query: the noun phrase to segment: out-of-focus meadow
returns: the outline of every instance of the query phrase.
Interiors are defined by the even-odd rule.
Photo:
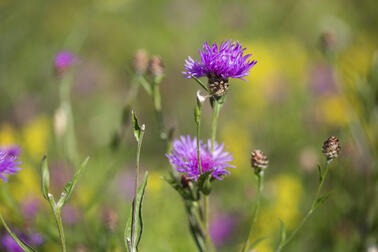
[[[75,66],[71,100],[78,148],[78,157],[81,161],[89,154],[91,159],[71,199],[62,212],[69,251],[124,251],[123,233],[132,200],[136,145],[130,126],[126,131],[126,138],[116,153],[111,151],[112,136],[120,129],[122,110],[132,91],[132,58],[137,49],[144,48],[150,55],[160,55],[165,65],[165,78],[160,86],[165,125],[176,128],[175,135],[196,134],[193,113],[197,83],[181,77],[187,55],[198,58],[198,50],[204,41],[217,42],[227,39],[239,40],[258,62],[247,78],[248,82],[231,80],[229,93],[220,117],[218,138],[234,156],[237,168],[221,182],[216,182],[211,198],[210,234],[219,251],[236,251],[247,235],[251,210],[256,198],[256,183],[250,163],[250,152],[256,148],[263,149],[270,161],[265,177],[262,205],[254,237],[269,237],[256,247],[259,252],[272,251],[278,242],[280,218],[290,231],[298,224],[310,204],[318,183],[317,163],[324,160],[321,151],[322,144],[331,134],[339,137],[343,153],[332,163],[325,187],[332,190],[331,196],[308,221],[285,251],[366,251],[378,245],[377,172],[378,30],[378,3],[373,0],[308,1],[304,0],[271,1],[170,1],[104,0],[85,1],[19,1],[1,0],[0,5],[0,145],[19,144],[22,148],[22,171],[9,177],[9,183],[0,182],[0,211],[12,228],[25,236],[40,235],[44,241],[35,248],[39,251],[60,251],[59,242],[52,214],[40,191],[40,160],[47,153],[50,167],[52,191],[58,195],[73,174],[54,125],[54,116],[59,105],[59,85],[53,67],[54,54],[63,50],[72,51],[81,61]],[[150,173],[143,209],[144,228],[140,251],[191,252],[196,250],[188,229],[187,219],[181,197],[160,177],[168,174],[171,168],[166,158],[151,99],[141,87],[132,105],[146,129],[141,159],[142,168]],[[210,137],[211,107],[206,103],[203,116],[202,137]],[[0,235],[6,235],[1,226]]]

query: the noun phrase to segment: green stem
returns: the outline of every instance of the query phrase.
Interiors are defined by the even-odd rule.
[[[76,167],[78,159],[77,152],[76,134],[75,133],[74,121],[70,97],[71,93],[72,73],[67,73],[63,78],[59,84],[60,90],[60,98],[61,108],[65,113],[67,122],[67,126],[66,131],[64,135],[64,150],[67,154],[69,159],[74,165]]]
[[[144,125],[142,125],[142,128],[139,134],[138,146],[137,147],[136,166],[135,185],[134,192],[133,209],[134,207],[133,213],[133,217],[132,215],[133,220],[132,224],[131,243],[131,247],[134,248],[135,240],[135,233],[136,225],[135,227],[137,217],[136,202],[138,186],[139,177],[140,169],[140,156],[142,143],[144,132]]]
[[[249,246],[251,238],[252,238],[252,233],[254,225],[257,219],[258,214],[260,207],[261,195],[263,187],[263,174],[257,174],[258,184],[258,188],[256,205],[252,216],[252,220],[249,232],[245,243],[242,250],[244,252],[248,251]]]
[[[60,240],[61,242],[62,252],[66,252],[66,245],[64,231],[61,216],[61,210],[56,204],[52,194],[49,194],[48,197],[49,198],[48,200],[51,208],[54,214],[55,219],[58,229]]]
[[[212,125],[211,142],[211,151],[212,153],[214,149],[214,145],[216,137],[217,130],[217,126],[220,110],[222,106],[219,102],[215,100],[213,106],[213,118]]]
[[[316,205],[319,198],[319,195],[323,186],[326,176],[328,172],[329,164],[331,161],[332,160],[327,160],[325,164],[325,168],[321,175],[321,179],[314,198],[312,202],[312,203],[311,207],[295,230],[293,231],[285,242],[279,245],[279,246],[276,250],[276,252],[280,252],[284,246],[285,246],[294,238],[297,233],[303,226],[308,219],[312,214],[316,208]]]

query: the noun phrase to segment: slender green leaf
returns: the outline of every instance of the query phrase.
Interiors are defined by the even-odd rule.
[[[0,220],[2,223],[4,227],[17,244],[26,252],[35,252],[35,250],[19,238],[18,237],[15,233],[12,232],[1,215],[0,216]]]
[[[72,195],[74,189],[82,172],[87,165],[88,161],[89,161],[90,157],[88,156],[85,161],[81,164],[79,168],[75,173],[75,174],[72,180],[64,186],[64,189],[60,199],[59,199],[58,203],[58,207],[62,207],[70,198]]]
[[[251,250],[254,248],[260,243],[266,239],[268,238],[266,237],[261,237],[257,239],[253,242],[251,244],[249,247],[250,251]]]
[[[139,124],[138,120],[134,112],[134,110],[132,110],[132,121],[133,125],[134,135],[137,141],[139,142],[141,132],[141,128]]]
[[[319,163],[317,166],[318,167],[319,181],[321,182],[323,179],[322,169]]]
[[[201,80],[200,80],[196,77],[193,75],[190,76],[205,90],[209,93],[209,91],[207,87],[205,87],[207,86],[203,84]]]
[[[138,251],[138,246],[140,242],[143,230],[142,209],[143,200],[148,178],[148,172],[146,172],[142,184],[139,186],[136,197],[133,202],[131,209],[130,214],[126,227],[124,237],[126,246],[129,252],[134,251]],[[136,222],[134,223],[133,215],[137,215]]]
[[[50,178],[49,171],[48,167],[47,156],[44,156],[41,163],[41,187],[42,193],[44,198],[48,200],[49,184]]]
[[[331,193],[331,191],[322,196],[318,198],[314,206],[313,210],[317,209],[320,205],[321,205],[330,197]]]
[[[280,239],[279,246],[277,247],[281,248],[283,247],[286,241],[286,231],[285,226],[282,220],[280,220]]]

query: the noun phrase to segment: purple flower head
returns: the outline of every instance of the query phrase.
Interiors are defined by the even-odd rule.
[[[23,252],[23,250],[9,234],[6,234],[2,236],[1,240],[1,244],[4,249],[5,247],[5,251],[10,252]],[[22,239],[24,242],[24,237],[20,237],[19,235],[20,239]]]
[[[185,173],[189,178],[197,180],[201,173],[200,172],[198,164],[197,151],[197,140],[195,136],[193,140],[188,134],[186,137],[182,136],[178,139],[174,140],[173,145],[173,149],[171,154],[166,154],[172,166],[179,172]],[[224,144],[218,145],[215,141],[214,146],[214,150],[215,151],[211,152],[211,142],[209,138],[207,144],[203,144],[201,140],[199,144],[200,152],[200,158],[202,171],[205,172],[211,171],[212,176],[218,180],[222,180],[222,176],[230,173],[226,168],[234,168],[236,167],[227,163],[233,160],[232,155],[223,150]]]
[[[78,59],[74,54],[68,51],[63,51],[58,53],[57,53],[54,60],[54,64],[55,70],[58,75],[63,73],[69,68],[77,64],[79,60]]]
[[[6,179],[5,175],[10,174],[17,173],[18,170],[22,170],[18,166],[22,163],[18,161],[17,161],[21,152],[19,147],[15,146],[10,146],[12,147],[0,147],[0,178],[7,182],[7,177]]]
[[[254,60],[249,61],[250,54],[243,55],[246,49],[238,42],[234,42],[230,41],[223,41],[219,46],[215,43],[210,47],[206,41],[203,45],[203,50],[199,50],[200,56],[200,61],[188,57],[185,64],[186,72],[183,72],[186,78],[191,78],[191,74],[197,78],[206,76],[210,78],[210,77],[214,76],[218,78],[228,79],[229,78],[239,78],[245,80],[243,77],[247,76],[249,74],[249,70],[258,62]]]
[[[217,214],[211,221],[209,226],[209,230],[210,236],[216,247],[219,248],[225,245],[230,239],[237,225],[237,221],[235,217],[235,215],[227,214]]]

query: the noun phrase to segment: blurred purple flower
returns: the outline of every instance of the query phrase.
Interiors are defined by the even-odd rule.
[[[132,200],[133,199],[134,187],[134,183],[135,173],[131,172],[128,169],[117,176],[118,178],[116,184],[116,190],[118,194],[119,192],[122,196],[123,197],[128,200]]]
[[[178,139],[174,140],[173,145],[173,149],[171,154],[166,154],[172,166],[178,171],[184,173],[191,179],[197,180],[200,175],[200,172],[198,164],[197,151],[197,141],[195,136],[192,141],[189,135],[185,136],[187,137],[182,136]],[[215,141],[214,146],[214,150],[211,154],[211,143],[210,138],[207,144],[203,144],[200,140],[200,158],[202,171],[205,172],[211,171],[212,176],[219,180],[222,180],[222,176],[231,173],[224,168],[234,168],[236,167],[227,163],[233,160],[232,156],[227,152],[223,151],[224,144],[218,145]]]
[[[318,64],[312,67],[311,68],[309,74],[309,87],[311,91],[318,95],[331,94],[336,92],[335,78],[334,78],[332,70],[330,67],[324,64]]]
[[[9,234],[6,234],[2,236],[1,241],[2,247],[8,252],[23,252],[23,250]],[[25,241],[24,237],[20,236],[18,237],[24,241]]]
[[[23,216],[28,219],[33,219],[35,216],[39,208],[40,203],[39,202],[37,198],[31,198],[26,200],[21,203],[21,211]]]
[[[78,59],[72,52],[66,51],[60,51],[62,52],[57,53],[54,60],[54,65],[56,73],[59,75],[63,74],[67,69],[77,64],[78,63]]]
[[[72,205],[67,205],[65,206],[64,206],[61,213],[62,219],[63,222],[68,225],[72,225],[71,226],[76,224],[79,218],[80,214],[78,208]]]
[[[10,147],[0,147],[0,178],[7,182],[7,177],[6,179],[5,175],[9,174],[18,173],[16,172],[22,169],[18,167],[21,163],[22,162],[17,161],[19,157],[21,150],[18,146],[12,146]]]
[[[247,61],[251,54],[243,55],[246,49],[238,42],[234,42],[230,41],[223,41],[219,46],[215,43],[210,47],[206,41],[203,45],[203,50],[199,50],[200,56],[200,61],[192,59],[189,55],[185,65],[186,72],[183,72],[186,78],[191,78],[191,75],[198,77],[213,77],[226,79],[231,78],[239,78],[245,80],[243,77],[247,76],[250,70],[258,61]]]
[[[227,214],[219,214],[214,217],[211,221],[209,226],[209,230],[210,236],[214,244],[217,248],[221,247],[226,244],[229,240],[237,224],[237,222],[235,218],[235,215]]]
[[[44,239],[42,235],[38,233],[35,233],[31,235],[30,239],[32,244],[37,245],[35,246],[39,246],[43,244],[44,243]]]

